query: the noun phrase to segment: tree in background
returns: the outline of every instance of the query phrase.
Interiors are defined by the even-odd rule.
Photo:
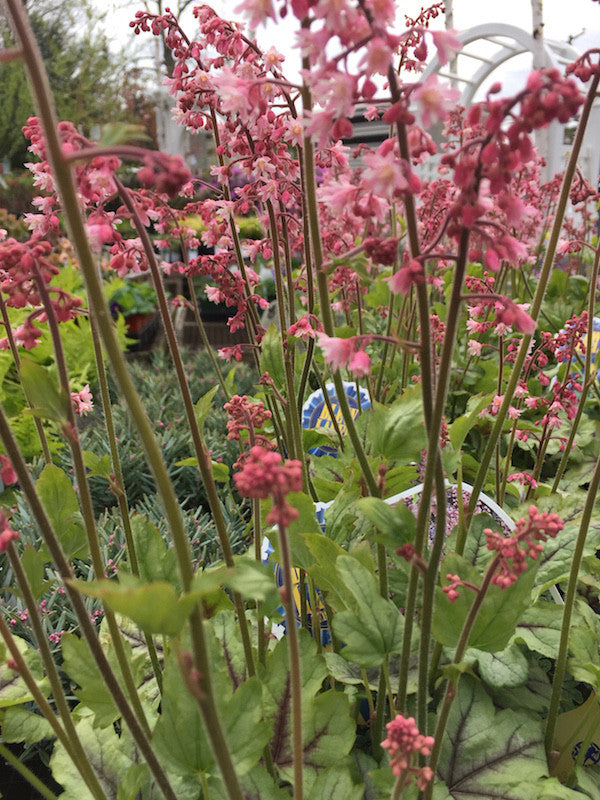
[[[116,54],[110,50],[108,36],[97,25],[98,15],[89,0],[25,0],[48,72],[50,82],[56,101],[59,118],[70,120],[85,135],[90,135],[94,126],[103,124],[107,120],[141,124],[152,138],[154,124],[151,105],[145,101],[141,86],[140,75],[124,52]],[[7,161],[11,168],[20,168],[29,158],[21,129],[27,120],[35,111],[21,64],[17,61],[0,64],[0,97],[0,161]],[[9,44],[9,35],[6,26],[0,20],[0,41]]]

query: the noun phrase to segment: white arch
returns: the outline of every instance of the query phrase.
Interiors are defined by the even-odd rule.
[[[535,42],[531,34],[516,26],[498,23],[486,23],[456,34],[464,47],[457,56],[456,62],[461,68],[454,73],[441,66],[437,54],[428,64],[421,79],[425,80],[435,73],[452,81],[461,92],[460,103],[466,107],[471,105],[478,90],[497,68],[512,58],[527,53],[533,54]],[[547,181],[563,169],[569,148],[569,140],[565,141],[564,126],[554,123],[539,136],[536,143],[547,161],[543,177]],[[600,106],[596,100],[584,140],[580,161],[582,171],[593,186],[597,184],[600,164]],[[563,72],[566,65],[580,56],[581,52],[568,43],[544,39],[543,60],[544,67],[556,68]],[[498,46],[496,50],[485,56],[469,50],[468,45],[480,41]],[[479,61],[479,67],[473,72],[465,73],[463,65],[467,59]]]

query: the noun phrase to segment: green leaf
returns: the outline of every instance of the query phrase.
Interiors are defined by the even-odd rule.
[[[534,606],[525,610],[515,632],[514,641],[525,644],[529,649],[554,660],[558,651],[563,613],[563,607],[553,602],[539,601]]]
[[[386,537],[391,549],[398,548],[401,544],[414,540],[416,521],[414,514],[401,500],[394,507],[379,498],[371,497],[365,497],[356,502],[357,507],[375,526]]]
[[[90,717],[86,717],[77,722],[76,729],[87,759],[97,776],[100,784],[108,797],[115,797],[117,788],[124,779],[135,760],[137,755],[132,739],[125,727],[119,736],[112,726],[102,728],[94,727]],[[64,790],[60,797],[64,800],[93,800],[93,796],[87,788],[70,756],[66,753],[62,744],[56,741],[50,761],[50,765],[54,779],[60,783]]]
[[[469,656],[477,657],[481,677],[491,688],[516,688],[524,685],[528,679],[529,665],[527,659],[520,649],[516,644],[511,644],[502,651],[491,653],[474,649],[469,650]]]
[[[116,800],[137,800],[143,787],[148,781],[150,777],[150,772],[146,763],[132,764],[125,773],[117,789],[117,795]]]
[[[29,542],[25,547],[21,556],[21,564],[25,572],[33,594],[35,599],[37,599],[52,586],[52,583],[45,580],[45,559],[43,554],[35,549]]]
[[[118,710],[86,642],[72,634],[64,634],[61,640],[61,646],[63,657],[63,668],[69,677],[82,688],[74,691],[81,703],[93,711],[95,716],[95,724],[101,727],[111,726],[120,716]]]
[[[397,401],[392,405],[387,407],[377,404],[373,411],[368,431],[368,439],[371,445],[371,451],[373,455],[380,455],[390,460],[407,462],[419,460],[421,450],[426,446],[426,434],[423,419],[423,410],[420,395],[409,390]]]
[[[213,478],[217,483],[229,483],[230,472],[229,468],[226,464],[214,461],[211,461],[211,470]]]
[[[190,466],[194,467],[198,469],[198,460],[195,456],[193,457],[188,457],[184,459],[179,460],[175,462],[175,466]]]
[[[194,407],[196,420],[201,432],[203,432],[205,420],[212,411],[214,403],[214,398],[220,386],[216,385],[202,396],[200,398],[196,403]]]
[[[28,358],[23,358],[21,362],[20,376],[24,391],[33,407],[33,413],[37,416],[55,421],[61,424],[67,422],[70,400],[63,390],[59,388],[46,369]]]
[[[82,523],[77,496],[68,476],[59,468],[52,464],[45,466],[36,484],[36,489],[55,532],[68,559],[83,558],[89,555],[89,550],[85,531]]]
[[[156,526],[144,516],[139,514],[134,514],[131,519],[131,527],[137,558],[140,578],[146,582],[163,581],[171,584],[179,591],[181,587],[181,582],[177,567],[176,556],[174,549],[168,549],[161,534]]]
[[[452,707],[443,740],[438,771],[454,800],[472,800],[476,798],[501,798],[505,800],[523,800],[524,795],[515,787],[519,782],[534,780],[547,774],[547,764],[543,743],[542,721],[529,713],[510,710],[496,712],[491,700],[482,687],[472,678],[464,676],[459,683],[458,694]]]
[[[309,550],[315,561],[308,571],[314,582],[321,590],[327,592],[329,604],[334,608],[341,610],[347,608],[352,601],[352,596],[340,573],[331,567],[339,556],[347,554],[345,550],[326,536],[322,534],[309,534],[303,537]]]
[[[6,710],[2,719],[2,737],[5,742],[14,743],[34,744],[44,739],[50,739],[56,737],[50,724],[43,716],[29,712],[19,706],[13,706]]]
[[[233,569],[227,570],[223,577],[223,584],[238,592],[245,597],[250,599],[259,600],[266,604],[262,611],[267,617],[281,605],[281,596],[274,577],[272,565],[264,565],[249,556],[238,556],[233,558],[235,565]]]
[[[177,662],[172,657],[165,668],[162,701],[162,710],[153,735],[153,743],[160,759],[182,775],[208,774],[217,772],[214,756],[207,736],[198,705],[191,697],[182,678]],[[246,679],[233,693],[230,679],[230,675],[215,637],[211,635],[209,644],[211,649],[211,665],[216,677],[215,695],[225,735],[238,775],[242,776],[257,765],[271,736],[272,725],[266,720],[263,710],[263,689],[257,677]]]
[[[271,324],[264,336],[261,343],[260,367],[261,373],[268,373],[273,381],[276,388],[280,391],[285,390],[285,372],[284,359],[281,335],[273,323]]]
[[[600,621],[595,613],[584,600],[577,600],[571,626],[569,637],[569,645],[570,657],[567,665],[570,673],[576,680],[584,682],[592,686],[596,692],[600,691]]]
[[[379,592],[377,583],[373,575],[352,556],[340,555],[335,564],[335,569],[348,587],[355,600],[355,609],[340,612],[334,617],[333,624],[334,630],[339,639],[347,644],[342,651],[343,657],[365,667],[380,666],[389,654],[400,652],[402,645],[403,618],[393,602],[382,597]]]
[[[582,512],[587,498],[587,492],[577,491],[564,496],[553,494],[535,501],[540,512],[556,513],[564,523],[564,527],[554,539],[550,539],[544,543],[544,549],[539,558],[539,566],[536,582],[540,592],[568,577],[573,559],[575,545],[579,532]],[[595,555],[600,537],[600,515],[594,514],[590,523],[583,552],[584,558]],[[527,506],[523,506],[521,516],[527,516]]]
[[[111,478],[112,471],[112,467],[109,455],[105,453],[101,456],[89,451],[84,451],[82,454],[85,467],[90,471],[90,476],[95,476],[104,478],[108,480]]]
[[[179,596],[173,585],[162,581],[143,583],[132,576],[123,575],[120,582],[105,580],[87,582],[74,580],[69,583],[83,594],[98,598],[116,613],[124,615],[135,622],[144,633],[174,636],[178,635],[197,601],[197,597],[189,594]]]
[[[489,404],[493,398],[492,393],[484,396],[476,395],[471,397],[467,405],[467,413],[454,420],[448,428],[449,438],[454,450],[459,451],[462,447],[465,439],[470,430],[477,424],[481,410]]]
[[[551,694],[551,686],[547,674],[533,657],[529,657],[529,673],[525,685],[503,689],[494,689],[492,693],[496,707],[500,708],[515,709],[519,711],[527,711],[541,717],[546,716]]]
[[[0,641],[0,709],[31,702],[33,697],[22,677],[7,664],[12,658],[7,648]],[[38,652],[32,648],[20,637],[12,636],[15,644],[33,675],[40,689],[44,695],[48,694],[48,681],[43,677],[44,673],[41,664],[41,658]]]
[[[308,788],[312,783],[321,769],[339,765],[352,746],[356,735],[356,726],[350,715],[348,698],[344,693],[329,691],[321,694],[323,680],[328,674],[323,656],[316,653],[316,644],[306,631],[300,630],[299,635],[303,713],[303,735],[304,767]],[[288,639],[284,637],[269,656],[266,665],[260,668],[260,676],[265,687],[265,705],[268,715],[276,721],[270,744],[271,757],[284,778],[291,780],[293,772],[291,726],[291,703],[288,646]]]
[[[330,435],[318,429],[302,429],[302,436],[303,450],[306,452],[314,448],[326,446],[332,447],[332,441],[337,442],[337,436],[334,431],[330,431]]]
[[[535,578],[537,564],[533,562],[511,587],[502,590],[494,584],[489,587],[473,626],[469,640],[469,646],[490,652],[501,651],[507,646],[523,613],[530,604],[531,591]],[[474,591],[464,587],[459,588],[459,597],[453,604],[439,586],[436,590],[432,627],[432,632],[439,643],[454,648],[458,642],[467,615],[474,600]],[[462,580],[477,586],[481,583],[481,575],[464,559],[451,552],[444,560],[440,571],[441,575],[458,574]]]

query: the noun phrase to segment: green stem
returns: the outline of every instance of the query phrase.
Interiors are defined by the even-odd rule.
[[[66,590],[79,624],[82,635],[85,639],[119,711],[131,732],[132,736],[163,794],[167,800],[177,800],[166,774],[158,761],[146,734],[121,687],[118,679],[112,669],[97,636],[96,630],[90,619],[89,614],[80,594],[71,585],[74,576],[38,495],[24,459],[7,420],[4,411],[0,405],[0,436],[19,481],[21,488],[58,572],[66,586]]]
[[[453,664],[460,664],[468,645],[468,640],[481,607],[499,562],[499,556],[495,556],[489,564],[464,623],[454,655]],[[435,774],[441,750],[442,741],[452,705],[456,696],[459,678],[454,682],[448,682],[442,706],[439,712],[434,737],[434,743],[429,760],[429,766]],[[431,800],[433,789],[435,781],[430,781],[424,794],[425,800]]]
[[[294,605],[294,588],[292,576],[291,553],[287,531],[283,525],[278,524],[278,535],[284,586],[284,606],[286,618],[286,627],[290,670],[292,721],[293,777],[294,775],[293,794],[294,800],[303,800],[303,750],[302,727],[302,685],[299,642]]]
[[[538,320],[544,295],[551,275],[557,245],[569,198],[570,189],[575,173],[583,139],[600,80],[600,74],[595,74],[592,78],[585,103],[582,109],[580,119],[568,162],[563,177],[560,193],[544,259],[540,273],[539,280],[529,313],[534,322]],[[532,336],[526,333],[522,339],[504,395],[504,400],[497,414],[494,425],[489,435],[487,445],[482,456],[468,510],[469,523],[483,487],[489,465],[499,438],[527,356]]]
[[[446,488],[440,460],[435,474],[437,503],[436,508],[436,525],[434,538],[427,569],[424,579],[421,611],[418,680],[417,703],[417,726],[425,736],[428,731],[428,715],[427,711],[428,701],[429,665],[434,596],[438,575],[438,566],[442,553],[446,535]],[[439,498],[443,499],[443,504],[440,509]]]
[[[46,137],[47,154],[54,176],[91,305],[101,337],[118,383],[137,428],[149,462],[153,471],[173,540],[184,589],[189,590],[193,576],[187,536],[181,513],[162,454],[129,373],[115,333],[109,309],[105,300],[100,277],[88,242],[72,173],[63,155],[50,90],[40,54],[20,0],[5,0],[13,26],[22,49],[29,76],[29,81]],[[194,621],[197,615],[192,615],[191,627],[197,668],[203,671],[207,701],[202,708],[205,725],[231,800],[243,800],[229,749],[223,744],[221,721],[215,707],[207,650],[202,631],[195,636]],[[111,691],[129,726],[163,794],[171,800],[176,800],[173,790],[143,731],[139,726],[117,682],[113,687],[111,678]],[[101,647],[92,640],[89,645],[102,664],[102,672],[113,675]],[[72,602],[83,607],[82,628],[89,632],[91,624],[78,594],[72,591]],[[6,419],[0,413],[0,428],[4,440],[11,435]],[[51,537],[53,533],[41,504],[39,510],[46,521]],[[59,547],[56,555],[65,559]],[[37,499],[33,488],[33,503]],[[197,658],[201,650],[202,659]]]
[[[191,434],[200,474],[206,493],[226,565],[230,568],[234,566],[233,553],[221,504],[212,472],[210,460],[196,417],[194,406],[183,362],[179,348],[159,268],[151,241],[128,191],[118,180],[114,179],[119,193],[131,216],[140,239],[148,262],[158,300],[159,308],[170,352],[183,401],[184,409]],[[255,669],[249,633],[243,600],[239,592],[234,592],[234,602],[243,643],[247,669],[250,675],[254,675]],[[191,569],[191,553],[186,540],[186,566]]]
[[[90,325],[104,416],[113,472],[115,478],[117,498],[125,537],[129,563],[133,575],[139,576],[139,568],[135,544],[133,537],[127,499],[124,489],[123,475],[117,445],[117,440],[102,349],[96,325],[92,315],[90,315]],[[151,634],[143,633],[146,643],[155,678],[160,692],[162,695],[162,673],[155,646]]]
[[[98,538],[91,494],[70,396],[69,376],[56,313],[43,278],[38,268],[34,267],[37,286],[46,314],[48,327],[50,331],[61,389],[69,400],[66,406],[66,422],[63,426],[63,432],[69,443],[80,502],[81,511],[94,573],[97,581],[105,578],[105,566]],[[150,738],[150,730],[125,650],[121,633],[114,614],[110,608],[104,608],[104,615],[108,626],[115,652],[131,705],[146,735]]]
[[[50,681],[54,699],[60,715],[60,719],[55,713],[45,697],[40,690],[16,644],[4,617],[0,613],[0,633],[11,655],[17,666],[19,674],[23,679],[35,702],[45,718],[50,724],[57,737],[62,744],[92,795],[98,800],[107,800],[106,794],[100,785],[95,773],[89,762],[88,756],[82,746],[71,718],[68,706],[65,699],[60,680],[58,678],[58,689],[54,690],[54,678],[51,673],[56,673],[56,668],[50,654],[50,660],[53,666],[48,669],[45,656],[42,654],[45,669]],[[9,557],[13,547],[12,543],[9,547]]]
[[[195,320],[201,336],[205,351],[209,356],[212,365],[226,400],[230,401],[230,395],[221,370],[220,366],[208,339],[201,315],[197,297],[192,279],[188,277],[188,286]]]
[[[600,458],[598,460],[586,494],[586,500],[572,558],[567,590],[564,598],[563,615],[560,639],[552,685],[552,690],[546,726],[545,739],[546,752],[549,753],[552,745],[559,708],[560,697],[565,671],[568,652],[568,643],[571,620],[577,589],[578,576],[589,526],[594,512],[598,491],[600,487]]]
[[[594,378],[591,374],[592,340],[596,289],[600,264],[600,247],[596,247],[589,285],[588,312],[588,328],[586,342],[585,367],[582,391],[579,401],[575,418],[572,423],[569,439],[565,447],[552,487],[552,493],[556,493],[561,478],[565,470],[575,437],[584,409],[585,403],[590,386]]]
[[[43,782],[10,751],[4,744],[0,743],[0,756],[22,776],[45,800],[58,800],[58,796],[53,793],[50,789],[45,786]]]

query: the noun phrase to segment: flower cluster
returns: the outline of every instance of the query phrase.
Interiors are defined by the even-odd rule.
[[[90,390],[89,384],[86,384],[82,390],[78,392],[71,392],[71,399],[74,410],[77,415],[82,416],[89,414],[93,411],[93,397]]]
[[[490,551],[497,553],[495,559],[497,563],[496,570],[491,582],[503,589],[512,585],[527,568],[527,558],[536,561],[543,548],[540,542],[546,542],[548,537],[555,538],[563,527],[563,523],[556,514],[545,512],[539,513],[537,507],[532,505],[529,509],[527,518],[522,518],[517,522],[512,536],[504,537],[490,529],[485,529],[486,545]]]
[[[387,737],[382,743],[382,747],[388,752],[393,773],[401,780],[405,786],[411,782],[413,776],[417,778],[417,788],[422,791],[433,777],[433,771],[428,767],[419,767],[413,763],[416,755],[428,756],[434,743],[433,737],[421,735],[413,717],[407,718],[398,714],[386,727]]]
[[[528,559],[535,561],[543,550],[542,542],[547,541],[548,537],[555,538],[563,527],[563,523],[555,513],[539,512],[537,507],[532,504],[529,508],[527,518],[522,518],[517,522],[512,535],[508,536],[494,532],[490,529],[485,529],[486,545],[495,555],[488,569],[492,571],[491,583],[503,590],[513,585],[528,566]],[[479,588],[463,580],[458,575],[446,574],[447,584],[442,589],[452,604],[459,598],[458,588],[463,587],[477,592]]]
[[[242,432],[247,432],[249,440],[253,445],[259,445],[263,448],[271,450],[275,447],[267,437],[257,432],[272,416],[271,412],[265,408],[261,401],[254,402],[246,396],[234,395],[224,406],[228,418],[227,423],[228,439],[240,441]]]
[[[273,498],[273,507],[266,519],[267,523],[286,526],[298,516],[298,511],[287,503],[286,496],[291,492],[299,492],[302,488],[302,467],[300,462],[296,460],[288,460],[284,462],[279,453],[265,450],[262,446],[256,445],[241,458],[241,470],[235,474],[234,478],[237,489],[243,496],[258,499]]]

